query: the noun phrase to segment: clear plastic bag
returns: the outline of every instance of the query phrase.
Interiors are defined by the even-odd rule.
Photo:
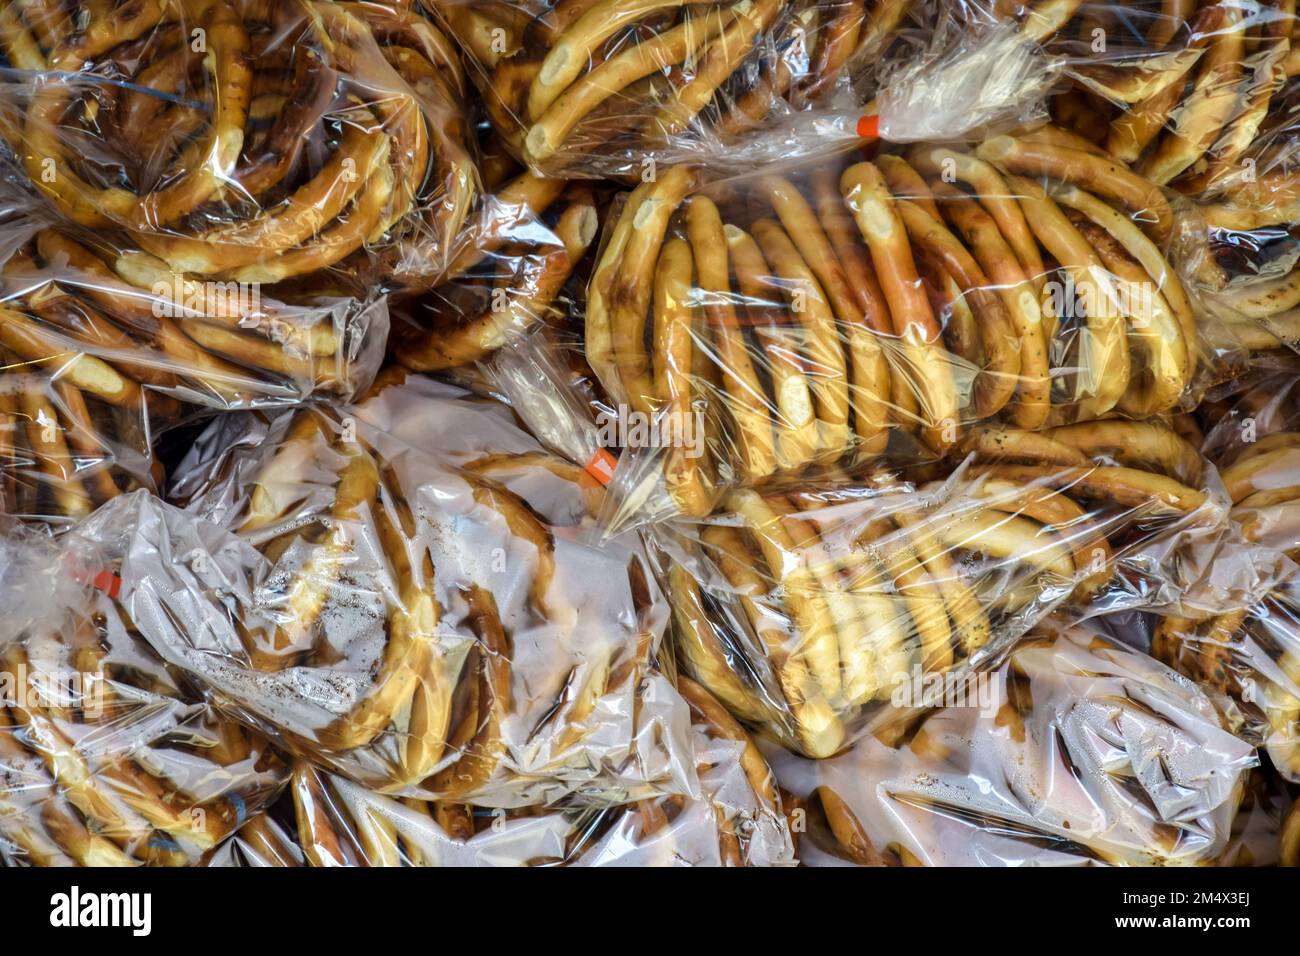
[[[680,520],[646,530],[663,555],[659,566],[674,606],[676,645],[687,670],[746,722],[762,727],[785,745],[815,757],[829,757],[857,737],[905,718],[913,688],[934,680],[962,682],[974,671],[989,667],[1042,617],[1060,606],[1081,615],[1174,602],[1194,583],[1206,587],[1194,550],[1199,543],[1217,556],[1227,507],[1194,449],[1159,425],[1107,422],[1079,425],[1048,435],[985,433],[966,464],[944,480],[907,482],[891,475],[777,495],[738,490],[725,499],[725,510],[696,523]]]
[[[943,13],[971,32],[989,31],[999,37],[1006,28],[1041,51],[1044,68],[1058,79],[1049,107],[1054,120],[1145,179],[1189,195],[1207,196],[1254,183],[1259,160],[1269,154],[1278,125],[1287,126],[1294,91],[1289,81],[1300,69],[1291,40],[1297,24],[1293,0],[1269,0],[1257,3],[1144,0],[1133,3],[1025,3],[977,0],[952,0]],[[1028,95],[1039,92],[1027,84]]]
[[[1194,241],[1179,256],[1200,298],[1198,311],[1211,318],[1212,341],[1250,349],[1276,348],[1296,341],[1295,305],[1300,304],[1300,278],[1292,272],[1297,250],[1287,231],[1300,217],[1297,204],[1295,107],[1300,93],[1300,48],[1293,41],[1298,24],[1294,0],[1106,3],[1006,3],[1001,0],[956,0],[942,5],[939,18],[959,38],[947,62],[936,63],[924,80],[936,89],[951,90],[962,73],[1008,45],[1014,49],[992,72],[1050,113],[1058,143],[1096,155],[1113,169],[1194,200],[1176,207]],[[1037,50],[1038,69],[1029,73],[1040,82],[1020,82],[1025,45]]]
[[[847,157],[700,187],[698,170],[676,166],[616,201],[588,287],[584,350],[609,400],[595,422],[606,446],[624,448],[611,500],[620,503],[615,528],[674,514],[705,515],[734,487],[781,487],[873,463],[940,459],[981,421],[1035,430],[1116,416],[1141,420],[1166,417],[1193,405],[1204,382],[1198,372],[1208,364],[1190,299],[1163,250],[1175,233],[1174,215],[1162,191],[1086,152],[1057,144],[1051,127],[991,138],[972,150],[921,145],[867,162]],[[540,347],[534,377],[561,391],[544,366],[561,366]],[[563,433],[563,419],[545,424],[529,419],[538,434]],[[568,429],[576,433],[591,429],[590,413]]]
[[[45,364],[25,362],[0,344],[0,513],[59,527],[88,514],[101,502],[139,488],[158,489],[163,483],[162,467],[152,453],[150,418],[142,400],[117,406],[79,388],[73,376],[51,375]]]
[[[260,735],[217,715],[139,636],[123,607],[111,596],[119,583],[109,553],[72,535],[53,540],[16,529],[0,537],[0,594],[7,611],[0,630],[0,859],[12,865],[187,865],[196,862],[273,799],[287,778],[288,769]]]
[[[732,169],[840,148],[859,139],[865,93],[858,91],[907,22],[909,4],[895,0],[748,0],[719,6],[672,3],[512,0],[431,2],[425,2],[463,46],[493,123],[515,154],[540,173],[592,178],[635,178],[656,167],[691,161]]]
[[[1216,865],[1222,867],[1252,867],[1280,865],[1283,861],[1285,821],[1290,798],[1286,786],[1275,776],[1257,767],[1244,776],[1245,786],[1243,798],[1233,821],[1232,832],[1228,845],[1216,861]]]
[[[1152,637],[1152,655],[1199,683],[1222,709],[1224,725],[1266,751],[1278,773],[1293,782],[1300,782],[1300,613],[1297,609],[1298,594],[1294,579],[1276,589],[1266,600],[1248,608],[1226,609],[1216,615],[1200,618],[1166,617],[1159,620]]]
[[[392,284],[444,268],[477,189],[463,72],[455,48],[431,21],[400,4],[278,0],[144,2],[122,11],[103,4],[71,5],[6,1],[0,11],[6,67],[0,129],[19,160],[25,185],[43,195],[60,214],[85,228],[121,230],[129,242],[187,277],[269,285],[308,277],[319,286],[324,269]]]
[[[1132,865],[1191,865],[1215,862],[1229,845],[1234,817],[1245,792],[1244,774],[1257,762],[1252,748],[1224,729],[1210,700],[1195,686],[1151,658],[1087,631],[1051,629],[1021,642],[997,670],[987,674],[977,700],[940,697],[941,705],[889,740],[866,737],[852,749],[829,760],[809,761],[770,747],[769,757],[783,788],[807,803],[807,831],[800,840],[799,857],[806,864],[837,863],[971,866],[1127,864]]]
[[[385,298],[359,299],[321,295],[284,301],[265,295],[254,284],[192,281],[136,250],[118,248],[88,233],[30,225],[32,236],[3,266],[0,342],[20,359],[4,371],[40,370],[56,380],[66,379],[95,398],[119,407],[142,406],[158,429],[181,419],[183,405],[199,405],[222,410],[283,406],[323,397],[345,400],[367,389],[381,364],[389,325]]]
[[[301,867],[306,865],[306,858],[293,835],[268,811],[250,820],[206,857],[202,865],[213,867],[283,868]]]
[[[506,810],[445,801],[396,800],[301,763],[296,766],[291,787],[298,838],[312,866],[766,866],[793,863],[793,847],[767,762],[722,707],[697,685],[686,681],[681,688],[692,706],[692,742],[699,779],[698,794],[652,798],[629,804],[594,803],[575,796],[555,804]]]
[[[284,746],[384,793],[517,808],[579,790],[623,800],[691,790],[686,706],[654,664],[668,612],[634,538],[597,545],[584,540],[599,485],[581,470],[550,455],[515,426],[506,407],[470,399],[454,387],[388,372],[367,400],[338,409],[312,408],[267,420],[256,414],[224,416],[198,439],[173,480],[172,497],[186,503],[185,513],[140,496],[118,526],[129,536],[122,599],[157,652],[207,688],[218,705],[274,735]]]
[[[6,237],[14,243],[0,275],[0,511],[54,524],[88,514],[96,505],[124,491],[161,488],[163,471],[154,450],[161,435],[205,409],[270,408],[326,396],[345,399],[369,387],[383,357],[389,324],[386,299],[300,297],[291,305],[234,282],[195,282],[156,266],[145,254],[117,249],[92,234],[48,227],[25,216]]]

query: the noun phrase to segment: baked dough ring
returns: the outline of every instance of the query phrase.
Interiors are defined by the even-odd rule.
[[[754,337],[772,382],[774,421],[775,427],[774,464],[780,470],[796,472],[812,461],[818,450],[818,430],[812,393],[801,357],[802,352],[798,336],[780,324],[783,317],[765,305],[781,293],[771,276],[771,269],[758,244],[750,234],[729,223],[724,230],[732,265],[740,294],[745,301],[748,324],[754,328]]]
[[[804,352],[818,419],[819,462],[830,463],[844,455],[849,446],[849,387],[847,362],[830,304],[813,274],[790,239],[775,221],[761,218],[752,225],[753,234],[790,301],[790,310],[801,327],[805,344]]]
[[[1019,266],[996,221],[958,191],[938,189],[942,182],[934,187],[945,199],[956,194],[957,201],[945,203],[942,210],[967,241],[973,254],[997,289],[1018,333],[1020,343],[1016,406],[1012,417],[1021,427],[1032,428],[1044,425],[1050,411],[1049,353],[1044,334],[1040,305],[1034,282]]]
[[[897,33],[907,6],[892,0],[866,12],[862,0],[832,4],[824,10],[783,0],[710,0],[701,4],[678,0],[583,0],[527,8],[501,3],[436,10],[482,69],[479,80],[492,124],[514,152],[534,168],[552,175],[611,175],[628,179],[643,172],[644,159],[663,164],[692,161],[692,155],[719,153],[774,113],[820,110],[826,93],[842,78],[863,72]]]
[[[98,385],[126,380],[107,373],[104,363],[93,365],[76,351],[76,340],[62,334],[52,337],[55,347],[29,358],[4,348],[5,331],[0,332],[0,418],[0,509],[9,514],[56,525],[85,516],[97,506],[126,491],[156,487],[162,473],[147,446],[148,427],[143,404],[119,406],[82,387],[86,381]]]
[[[1019,177],[1009,177],[1009,183],[1022,193],[1022,202],[1032,227],[1042,244],[1073,280],[1087,309],[1088,330],[1082,348],[1082,380],[1079,384],[1082,417],[1101,417],[1118,403],[1128,387],[1130,367],[1124,318],[1117,308],[1117,296],[1101,262],[1091,246],[1039,185]]]
[[[730,400],[728,407],[737,429],[739,463],[746,480],[760,480],[771,474],[775,467],[772,425],[765,395],[746,348],[735,310],[730,301],[732,295],[727,237],[716,205],[705,196],[694,196],[687,203],[687,227],[698,285],[705,295],[703,310],[717,346],[725,389]],[[677,292],[688,294],[685,286]]]
[[[199,486],[185,489],[192,514],[218,514],[244,547],[262,554],[227,612],[244,627],[224,631],[220,664],[166,627],[160,636],[186,668],[260,723],[274,728],[286,749],[380,793],[461,801],[531,800],[540,791],[557,796],[599,781],[655,743],[631,732],[642,706],[659,718],[660,700],[638,701],[637,692],[650,677],[666,607],[644,575],[639,550],[597,549],[581,539],[601,496],[579,467],[554,459],[494,410],[445,395],[446,386],[397,371],[361,403],[338,412],[316,409],[274,419],[261,444],[236,442],[227,453],[213,447]],[[430,421],[456,442],[417,447]],[[368,837],[380,849],[387,839],[378,829]],[[440,416],[464,416],[451,427]]]

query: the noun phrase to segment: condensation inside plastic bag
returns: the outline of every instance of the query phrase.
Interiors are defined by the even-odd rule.
[[[539,172],[579,177],[639,177],[649,168],[685,162],[707,162],[722,169],[736,169],[839,148],[857,141],[864,94],[856,87],[870,87],[871,71],[909,20],[909,5],[891,0],[866,5],[747,0],[720,7],[670,9],[652,4],[618,9],[578,5],[551,7],[532,2],[473,3],[458,1],[428,5],[465,47],[494,125],[518,155]]]
[[[175,865],[195,862],[271,799],[287,775],[285,766],[267,750],[265,740],[217,716],[210,706],[182,685],[134,630],[114,601],[91,586],[100,583],[109,549],[71,533],[52,541],[31,531],[0,535],[0,595],[7,610],[0,637],[0,858],[17,865]]]
[[[188,1],[133,7],[124,23],[104,22],[118,11],[58,12],[39,30],[21,3],[7,3],[4,127],[28,189],[41,192],[59,213],[84,226],[120,229],[180,273],[271,285],[339,266],[341,281],[362,273],[394,282],[444,268],[453,238],[472,204],[478,180],[470,155],[464,80],[457,51],[428,19],[395,5],[288,2],[230,7]]]
[[[784,788],[805,798],[822,786],[838,797],[877,850],[900,850],[926,865],[1075,865],[1098,862],[1140,865],[1212,863],[1227,846],[1244,772],[1257,762],[1251,747],[1222,729],[1213,705],[1196,686],[1147,657],[1077,631],[1022,644],[989,679],[986,707],[948,706],[925,718],[897,750],[871,737],[830,761],[807,761],[775,748],[765,748]],[[832,840],[800,858],[817,863],[826,851],[843,859]]]
[[[414,378],[337,414],[309,412],[332,441],[284,442],[286,419],[266,426],[247,417],[244,438],[231,416],[216,424],[179,470],[173,494],[188,501],[188,514],[139,496],[117,523],[128,536],[123,595],[140,629],[166,658],[202,680],[226,706],[367,784],[422,797],[447,792],[482,805],[521,806],[582,788],[633,798],[656,792],[690,792],[695,785],[685,743],[686,710],[667,680],[649,666],[667,611],[632,541],[584,544],[585,491],[567,464],[553,474],[540,447],[512,424],[504,407],[470,401],[452,387]],[[442,612],[428,637],[431,662],[419,672],[412,691],[439,715],[424,734],[407,733],[408,706],[390,701],[394,616],[428,594]],[[343,521],[331,515],[346,449],[364,447],[383,465],[380,496]],[[467,689],[482,679],[497,683],[479,693],[489,700],[496,739],[453,742]],[[289,627],[307,647],[274,652],[254,639],[255,653],[281,658],[259,668],[251,664],[249,638]],[[325,587],[318,619],[299,620],[286,602],[308,582]],[[344,554],[335,579],[309,529],[323,521]],[[537,546],[515,531],[530,512],[542,520],[551,542],[542,567]],[[464,467],[491,455],[506,463],[484,476],[502,483],[496,497]],[[231,532],[245,521],[253,489],[257,508],[278,516],[255,531]],[[400,520],[389,510],[409,507],[411,526],[396,543],[379,525]],[[502,629],[490,653],[482,631],[494,610]],[[358,718],[374,703],[384,717],[378,725]],[[393,571],[394,560],[416,570],[414,579]],[[516,510],[497,511],[519,494]],[[431,559],[431,580],[419,569]]]

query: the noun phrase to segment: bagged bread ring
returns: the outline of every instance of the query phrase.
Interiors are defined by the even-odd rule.
[[[1187,406],[1199,387],[1200,342],[1195,315],[1179,276],[1137,218],[1163,195],[1134,177],[1101,183],[1067,163],[1038,181],[1015,175],[1029,168],[1010,159],[1027,142],[1007,136],[990,140],[974,151],[925,145],[867,162],[832,162],[704,185],[702,169],[675,166],[616,201],[588,288],[584,352],[619,415],[613,443],[625,447],[614,499],[629,499],[618,517],[707,514],[730,487],[783,487],[834,468],[851,469],[875,461],[934,459],[958,442],[964,429],[995,418],[1027,430],[1119,415],[1142,420]]]
[[[491,808],[446,801],[397,800],[362,788],[340,776],[323,773],[302,762],[296,766],[291,787],[298,837],[311,866],[767,866],[791,862],[794,850],[767,763],[726,711],[699,686],[686,681],[681,689],[691,709],[693,760],[699,776],[699,795],[658,797],[627,804],[594,804],[574,797],[546,807]]]
[[[1300,491],[1296,469],[1300,462],[1300,433],[1282,431],[1268,434],[1247,445],[1221,469],[1222,478],[1234,505],[1232,515],[1247,539],[1280,550],[1294,558],[1300,555]]]
[[[737,166],[821,151],[853,143],[860,97],[852,90],[894,40],[909,8],[896,0],[809,2],[802,0],[742,0],[694,5],[656,0],[582,0],[550,4],[526,0],[426,3],[465,47],[494,126],[518,156],[539,173],[580,177],[638,177],[653,164],[700,162]]]
[[[273,798],[286,776],[286,769],[261,736],[220,717],[185,687],[180,678],[139,637],[119,603],[80,582],[93,579],[113,589],[111,567],[93,562],[94,552],[61,539],[59,544],[25,534],[6,536],[0,544],[0,588],[8,610],[0,638],[0,858],[12,865],[74,865],[91,866],[184,865],[195,862]]]
[[[1013,86],[1022,57],[1038,64],[1032,75],[1059,80],[1045,104],[1053,122],[990,140],[980,152],[1010,172],[1065,182],[1130,209],[1149,236],[1162,244],[1174,234],[1180,239],[1177,265],[1205,295],[1201,310],[1214,319],[1203,327],[1210,349],[1254,351],[1294,342],[1292,307],[1280,302],[1298,284],[1291,272],[1296,248],[1287,231],[1300,217],[1300,195],[1295,164],[1297,83],[1296,16],[1294,0],[1273,0],[1244,7],[1229,0],[1123,3],[971,3],[963,0],[939,16],[966,25],[955,61],[927,79],[942,101],[964,74],[962,67],[1002,54],[1007,64],[993,72]],[[1196,203],[1179,203],[1179,223],[1173,221],[1170,200],[1177,191]],[[1024,113],[1039,94],[1033,83],[1025,84]],[[1244,311],[1264,311],[1256,317],[1237,311],[1238,298],[1248,298]]]
[[[391,283],[444,268],[478,185],[469,155],[464,80],[455,50],[431,21],[399,5],[315,0],[149,0],[119,12],[104,4],[80,4],[34,35],[29,13],[10,10],[5,55],[14,74],[0,129],[22,162],[30,184],[76,225],[115,230],[182,276],[271,285],[343,264],[344,271]]]
[[[158,428],[177,421],[185,404],[230,409],[295,404],[318,394],[348,398],[367,387],[378,368],[388,328],[385,300],[307,297],[294,304],[263,296],[257,284],[188,280],[141,250],[116,247],[92,236],[65,229],[36,228],[32,239],[9,259],[2,274],[4,300],[0,307],[0,341],[24,361],[10,370],[30,368],[60,369],[60,376],[98,400],[120,407],[139,407]]]
[[[1004,452],[987,443],[971,447],[973,459],[944,481],[915,485],[885,476],[782,495],[734,491],[723,510],[702,523],[677,522],[649,533],[661,549],[661,570],[672,598],[678,650],[688,672],[713,692],[739,719],[763,729],[786,746],[815,757],[832,755],[858,736],[900,720],[899,695],[924,682],[957,678],[985,666],[1048,611],[1098,600],[1109,606],[1141,606],[1186,571],[1164,552],[1222,524],[1223,507],[1163,469],[1189,465],[1181,454],[1172,466],[1139,460],[1161,435],[1136,423],[1104,423],[1119,430],[1110,437],[1063,429],[1041,440],[1065,460],[1047,465],[1040,449],[1008,439]],[[1185,451],[1171,432],[1165,434],[1170,448]]]
[[[227,416],[199,438],[172,486],[173,497],[187,502],[187,514],[140,500],[123,592],[141,629],[165,657],[207,687],[218,704],[270,731],[289,748],[384,792],[511,807],[585,788],[632,797],[680,790],[677,733],[640,736],[651,721],[672,728],[681,708],[652,664],[667,612],[632,541],[598,548],[582,541],[600,486],[579,469],[552,457],[512,424],[507,409],[470,400],[455,388],[387,372],[367,400],[338,410],[314,409],[265,421],[256,416]]]
[[[1257,762],[1253,750],[1222,727],[1211,701],[1191,684],[1147,656],[1084,629],[1051,629],[1023,640],[997,669],[974,677],[961,688],[939,687],[925,714],[887,740],[870,736],[831,760],[812,761],[772,748],[767,752],[783,788],[818,811],[799,845],[800,860],[807,865],[876,865],[898,861],[910,866],[1123,865],[1196,865],[1218,860],[1229,843],[1247,771]]]
[[[1221,355],[1219,379],[1229,379],[1254,367],[1285,367],[1293,356],[1300,334],[1300,271],[1292,267],[1293,251],[1283,251],[1273,258],[1273,252],[1263,251],[1264,262],[1232,263],[1226,269],[1218,266],[1211,249],[1198,249],[1191,260],[1203,266],[1213,263],[1213,274],[1196,285],[1196,299],[1209,320],[1202,323],[1208,345]],[[1284,238],[1283,245],[1293,244]]]
[[[1218,0],[1191,0],[1187,2],[970,4],[964,0],[958,6],[969,20],[1003,20],[1025,41],[1043,52],[1047,70],[1068,77],[1068,87],[1051,98],[1051,116],[1066,129],[1092,142],[1097,151],[1154,183],[1194,195],[1216,194],[1254,181],[1254,165],[1276,142],[1272,127],[1286,123],[1296,18],[1293,0],[1276,0],[1247,7]]]

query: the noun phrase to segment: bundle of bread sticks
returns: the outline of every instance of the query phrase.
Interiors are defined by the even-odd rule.
[[[1300,124],[1300,17],[1292,0],[725,0],[0,0],[0,754],[0,866],[358,867],[1300,865]]]

